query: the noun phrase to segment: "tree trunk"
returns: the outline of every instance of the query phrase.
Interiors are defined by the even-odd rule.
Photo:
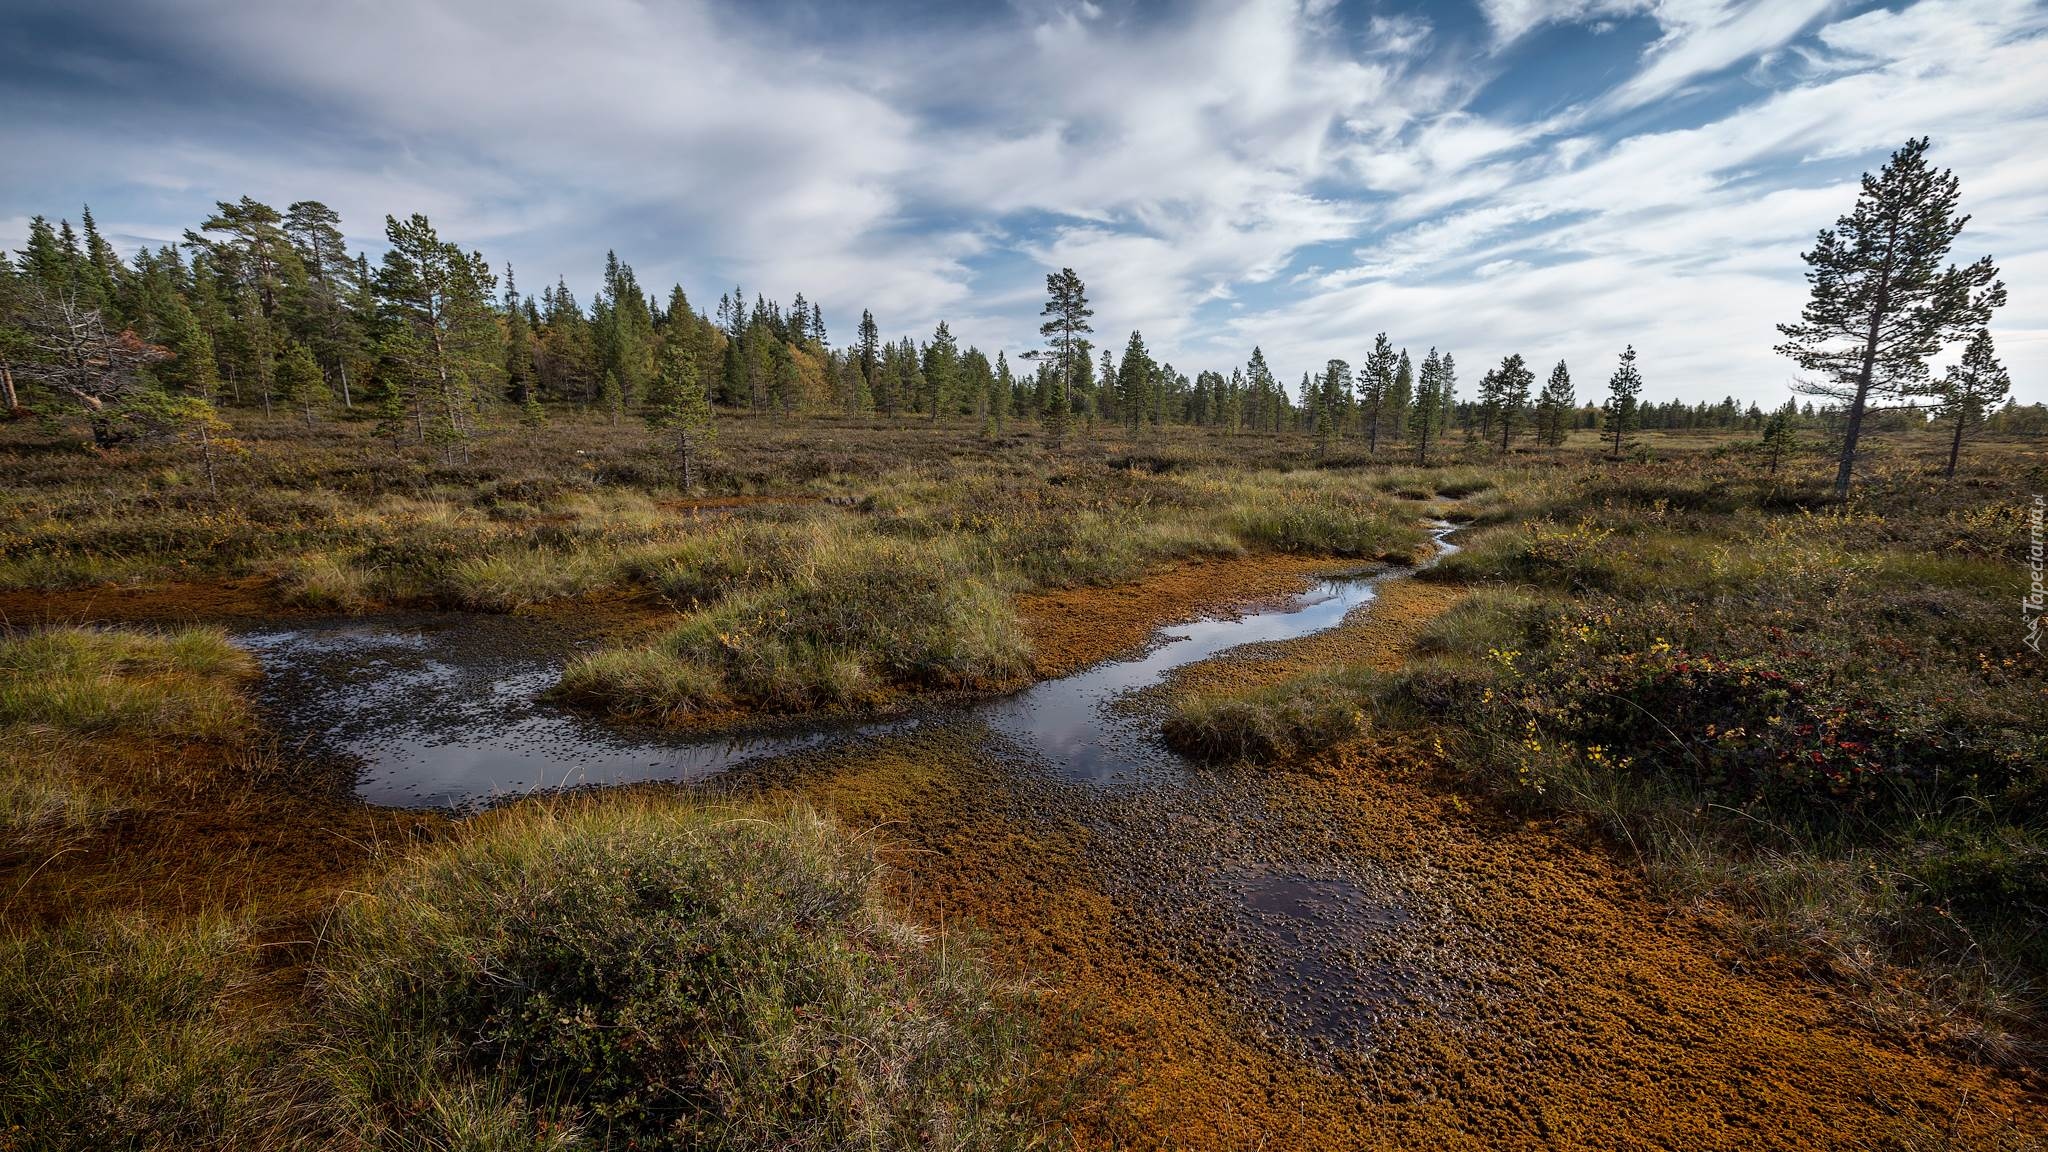
[[[217,499],[218,494],[213,456],[210,444],[210,434],[203,420],[199,428],[203,463],[208,482],[210,495]]]
[[[0,405],[10,415],[20,407],[10,365],[0,361]]]
[[[339,362],[339,375],[342,386],[345,409],[352,410],[352,398],[346,358],[342,357]]]
[[[1859,375],[1858,387],[1845,424],[1844,439],[1833,493],[1837,499],[1846,499],[1850,487],[1854,454],[1859,437],[1872,377],[1878,324],[1874,317],[1871,327],[1871,334],[1865,353],[1864,366]]]
[[[1967,406],[1959,404],[1945,476],[1952,480],[1955,474],[1959,458],[1960,448],[1964,434],[1964,427],[1967,415]]]
[[[1872,307],[1857,383],[1857,388],[1845,427],[1844,441],[1833,493],[1837,499],[1845,499],[1850,487],[1855,449],[1858,441],[1868,396],[1874,380],[1874,366],[1883,322],[1890,310],[1889,279],[1896,253],[1897,225],[1895,220],[1889,228],[1886,255],[1881,271],[1880,287]]]

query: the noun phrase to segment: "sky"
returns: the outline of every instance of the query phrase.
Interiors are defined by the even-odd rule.
[[[322,200],[340,211],[351,244],[377,254],[385,215],[425,212],[443,235],[513,268],[528,292],[562,277],[587,304],[613,248],[656,294],[679,282],[705,312],[727,288],[820,301],[836,343],[871,309],[885,334],[927,335],[939,320],[989,353],[1033,348],[1046,272],[1071,265],[1089,285],[1098,345],[1120,350],[1131,329],[1183,373],[1242,364],[1256,344],[1288,381],[1334,357],[1361,362],[1381,330],[1418,358],[1432,345],[1455,353],[1468,391],[1484,366],[1519,351],[1543,374],[1566,359],[1583,400],[1598,400],[1624,344],[1638,348],[1648,397],[1782,402],[1798,373],[1771,348],[1805,299],[1800,252],[1854,202],[1857,177],[1911,136],[1930,135],[1934,162],[1956,171],[1970,220],[1954,257],[1996,256],[2011,296],[1992,328],[2021,402],[2048,401],[2048,0],[1641,0],[1269,0],[728,3],[688,0],[9,0],[0,14],[0,246],[19,247],[32,214],[75,218],[84,203],[121,250],[175,241],[220,199]]]

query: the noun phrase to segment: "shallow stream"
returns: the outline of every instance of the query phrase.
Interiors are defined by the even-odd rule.
[[[316,754],[345,756],[359,763],[358,794],[368,802],[395,806],[460,808],[543,789],[656,781],[690,782],[762,758],[808,749],[851,736],[896,730],[953,715],[871,724],[820,725],[794,734],[708,738],[603,723],[540,699],[568,659],[593,642],[557,625],[503,615],[441,613],[340,618],[253,629],[238,634],[266,668],[261,701],[279,728]],[[1399,572],[1326,580],[1272,610],[1163,627],[1144,651],[959,711],[983,720],[1006,742],[1071,779],[1105,781],[1180,764],[1157,740],[1151,722],[1115,705],[1130,694],[1159,683],[1169,671],[1246,645],[1288,640],[1333,628]],[[1442,524],[1434,532],[1439,557],[1452,550]]]
[[[1088,871],[1118,910],[1117,931],[1133,951],[1228,995],[1260,1031],[1313,1053],[1364,1055],[1398,1019],[1454,1020],[1501,968],[1432,870],[1370,866],[1299,828],[1258,772],[1195,771],[1163,745],[1145,695],[1174,669],[1250,646],[1294,639],[1335,627],[1406,569],[1322,581],[1276,608],[1164,627],[1142,651],[990,701],[888,722],[815,726],[793,734],[712,739],[606,724],[540,699],[566,660],[595,642],[563,626],[515,617],[451,614],[338,619],[245,631],[239,638],[264,662],[263,703],[278,728],[314,753],[354,764],[362,798],[384,805],[466,808],[537,790],[654,781],[692,782],[751,763],[783,765],[860,753],[863,740],[939,750],[963,738],[1000,771],[1000,788],[1046,825],[1084,828]],[[1454,550],[1439,524],[1431,563]]]

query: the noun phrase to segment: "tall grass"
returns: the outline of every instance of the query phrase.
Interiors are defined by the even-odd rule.
[[[163,634],[60,628],[0,640],[0,860],[43,849],[100,826],[134,800],[96,769],[106,753],[101,741],[116,742],[137,757],[156,742],[241,739],[250,731],[250,718],[237,688],[255,673],[254,660],[214,629],[186,629]],[[157,753],[168,760],[168,746]]]
[[[173,924],[132,915],[97,915],[57,930],[0,938],[0,1103],[0,1136],[10,1147],[58,1149],[262,1148],[289,1143],[297,1106],[281,1029],[232,1006],[235,993],[253,979],[246,928],[233,920],[212,915]]]

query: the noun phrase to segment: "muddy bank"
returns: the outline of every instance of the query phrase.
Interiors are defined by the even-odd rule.
[[[1744,966],[1697,917],[1662,906],[1627,862],[1551,827],[1514,821],[1441,788],[1430,750],[1406,743],[1360,743],[1284,772],[1158,775],[1105,790],[994,750],[986,728],[969,720],[764,764],[718,780],[713,788],[749,795],[801,795],[887,840],[899,897],[928,922],[978,924],[995,956],[1054,981],[1053,1034],[1070,1060],[1110,1053],[1120,1092],[1085,1122],[1091,1146],[1203,1148],[1591,1148],[1778,1149],[2017,1147],[2048,1123],[2048,1102],[2020,1082],[1869,1030],[1853,1003],[1794,973]],[[1368,630],[1345,628],[1294,643],[1313,649]],[[1399,629],[1411,635],[1429,609],[1417,601]]]
[[[1231,558],[1199,558],[1180,562],[1128,584],[1038,591],[1018,596],[1017,606],[1033,649],[1034,673],[1041,679],[1062,676],[1145,645],[1159,627],[1220,612],[1274,606],[1307,588],[1315,576],[1361,567],[1330,558],[1292,555],[1261,555]]]

